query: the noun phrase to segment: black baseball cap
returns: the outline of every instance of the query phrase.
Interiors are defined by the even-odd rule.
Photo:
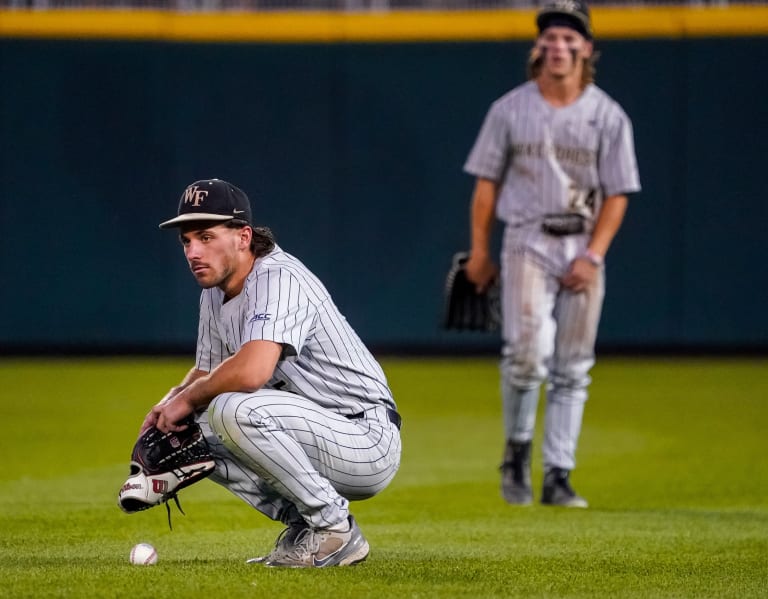
[[[547,28],[553,26],[561,26],[568,27],[577,31],[588,40],[593,39],[589,9],[583,0],[553,0],[545,3],[537,14],[536,21],[540,34]]]
[[[177,216],[160,224],[160,228],[164,229],[181,226],[186,223],[198,221],[218,221],[223,222],[235,220],[252,225],[252,215],[250,202],[246,194],[239,188],[223,180],[217,179],[208,179],[194,182],[186,187],[180,198]]]

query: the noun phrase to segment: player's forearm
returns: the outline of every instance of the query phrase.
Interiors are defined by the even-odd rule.
[[[489,251],[491,233],[495,219],[495,209],[497,190],[497,184],[491,180],[479,178],[476,183],[471,206],[471,254],[477,256],[487,256]]]
[[[177,387],[180,390],[185,388],[191,384],[195,381],[209,374],[207,371],[200,370],[196,368],[192,368]]]
[[[171,388],[166,394],[150,411],[145,418],[142,424],[139,433],[140,437],[148,428],[157,424],[159,415],[172,400],[197,380],[208,374],[207,372],[192,368],[185,376],[179,384]]]
[[[168,401],[191,384],[196,380],[208,374],[208,372],[199,370],[196,368],[192,368],[184,377],[180,383],[169,390],[159,403],[163,403]]]
[[[628,201],[626,195],[617,195],[606,198],[597,219],[589,245],[589,250],[602,257],[605,256],[609,248],[623,221],[627,209]]]
[[[219,394],[237,391],[253,391],[258,389],[261,385],[256,385],[250,381],[244,381],[242,370],[234,356],[221,364],[210,373],[197,379],[183,390],[183,398],[193,409],[198,410],[207,407],[211,400]]]
[[[241,392],[254,391],[260,388],[270,380],[280,354],[281,348],[277,343],[259,341],[247,343],[234,355],[225,360],[210,372],[195,378],[183,391],[183,399],[196,410],[205,408],[215,396],[228,392]]]

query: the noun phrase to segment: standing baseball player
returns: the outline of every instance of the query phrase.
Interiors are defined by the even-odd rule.
[[[366,559],[370,548],[349,510],[349,500],[370,498],[386,488],[398,470],[401,451],[400,429],[401,419],[381,367],[339,311],[324,286],[303,263],[277,246],[269,229],[254,226],[249,199],[243,191],[226,181],[216,179],[193,182],[182,193],[176,217],[161,224],[160,228],[177,228],[190,270],[202,288],[195,367],[148,413],[141,430],[154,425],[163,432],[183,430],[180,420],[194,413],[215,455],[216,468],[211,478],[270,518],[286,525],[270,554],[248,562],[282,567],[318,567],[352,565]]]
[[[581,0],[557,0],[539,10],[536,20],[539,32],[528,63],[529,81],[505,94],[491,106],[464,168],[477,178],[471,206],[471,255],[466,268],[468,278],[482,291],[499,273],[488,251],[494,217],[505,223],[501,259],[503,342],[501,367],[504,430],[506,438],[502,467],[502,495],[509,504],[526,505],[532,503],[531,448],[541,383],[546,382],[546,409],[542,452],[544,475],[541,504],[585,508],[588,503],[573,490],[568,477],[576,464],[575,455],[590,378],[588,374],[595,361],[594,348],[604,294],[604,259],[627,209],[627,194],[640,190],[631,123],[621,107],[593,83],[594,71],[593,39],[588,8]]]

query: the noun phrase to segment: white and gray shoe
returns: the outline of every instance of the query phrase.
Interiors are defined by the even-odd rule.
[[[345,532],[339,532],[327,529],[303,528],[292,542],[292,547],[286,551],[274,552],[263,562],[265,566],[276,567],[301,568],[313,568],[354,565],[366,559],[369,552],[369,546],[362,534],[354,518],[350,515],[348,519],[349,529]]]
[[[279,560],[295,548],[296,541],[301,533],[309,528],[305,522],[291,524],[280,533],[275,542],[274,548],[269,554],[248,559],[245,563],[252,564],[263,564],[270,560]]]

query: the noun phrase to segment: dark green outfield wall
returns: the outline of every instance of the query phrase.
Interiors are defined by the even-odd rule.
[[[284,248],[300,257],[324,279],[344,313],[371,346],[416,348],[497,347],[496,338],[441,333],[438,327],[443,279],[453,251],[466,247],[468,205],[472,182],[460,169],[490,101],[521,81],[528,43],[264,45],[0,40],[0,278],[0,348],[7,350],[59,347],[162,350],[194,346],[198,293],[173,234],[157,230],[157,223],[173,214],[181,189],[195,178],[226,177],[250,192],[259,221],[272,226]],[[609,292],[599,338],[602,347],[768,347],[765,182],[768,79],[761,67],[768,55],[768,38],[617,41],[600,43],[599,83],[622,104],[633,119],[644,191],[632,200],[625,225],[608,259]]]

